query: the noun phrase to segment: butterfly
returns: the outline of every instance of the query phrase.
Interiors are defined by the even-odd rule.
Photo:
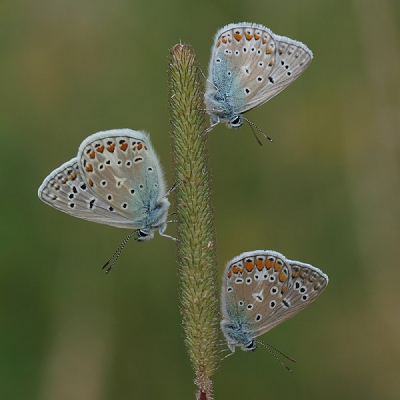
[[[148,135],[144,132],[127,129],[117,129],[95,133],[84,140],[79,148],[77,157],[73,158],[50,173],[44,180],[38,191],[39,198],[47,204],[70,215],[87,220],[120,228],[126,228],[135,230],[127,239],[136,233],[138,242],[147,241],[154,237],[154,233],[157,229],[160,235],[175,239],[163,233],[167,226],[167,217],[170,204],[168,200],[163,172],[158,158],[153,148]]]
[[[211,56],[205,97],[206,111],[211,116],[211,124],[209,131],[220,122],[225,122],[228,128],[240,128],[245,120],[250,123],[242,114],[263,104],[279,93],[303,73],[310,63],[313,57],[312,52],[302,43],[283,36],[276,35],[269,29],[262,25],[244,22],[225,26],[217,32],[211,51]]]
[[[328,276],[317,268],[301,262],[288,260],[280,253],[269,250],[258,250],[243,253],[228,262],[224,270],[222,289],[222,315],[221,328],[227,342],[228,347],[233,354],[237,345],[244,351],[255,351],[257,342],[255,338],[271,330],[276,326],[292,317],[306,307],[318,297],[328,284]]]

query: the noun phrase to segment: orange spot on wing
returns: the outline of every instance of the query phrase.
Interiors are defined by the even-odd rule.
[[[281,289],[281,294],[284,294],[285,293],[287,289],[287,285],[284,285]]]
[[[86,168],[87,173],[88,172],[92,172],[93,170],[93,166],[90,164],[89,163],[87,167]]]
[[[298,274],[296,271],[292,271],[292,277],[295,278],[299,275]]]
[[[111,145],[106,148],[109,152],[113,153],[115,149],[115,143],[112,143]]]
[[[139,143],[137,147],[137,150],[141,150],[143,146],[142,143]]]
[[[253,36],[250,34],[246,33],[245,36],[247,40],[251,40]]]
[[[90,178],[88,181],[88,184],[91,186],[93,186],[93,182]]]
[[[92,151],[89,155],[89,158],[94,159],[95,157],[95,152],[93,149]]]
[[[242,273],[243,271],[243,269],[239,267],[235,266],[234,265],[231,269],[234,274]]]
[[[104,145],[101,146],[96,149],[97,152],[102,153],[103,153],[104,149]]]
[[[272,52],[272,51],[271,47],[267,47],[266,52],[266,54],[271,54]]]
[[[286,281],[288,277],[287,276],[284,272],[281,272],[279,275],[279,280],[280,282],[284,282]]]
[[[303,278],[303,280],[306,276],[307,275],[303,272],[300,273],[301,278]]]
[[[73,172],[70,176],[70,180],[74,180],[78,177],[77,176],[76,172]]]
[[[242,38],[242,35],[241,35],[237,33],[236,33],[233,35],[235,39],[239,42]]]
[[[262,40],[263,45],[264,44],[268,43],[267,42],[267,41],[264,37]]]
[[[274,61],[275,60],[271,59],[268,65],[271,67],[274,65]]]
[[[128,145],[128,143],[124,142],[126,143],[122,143],[120,146],[120,148],[123,152],[124,151],[127,149]]]
[[[256,34],[254,34],[254,36],[255,40],[259,40],[260,38],[260,36]]]
[[[282,269],[282,265],[281,265],[277,263],[275,263],[274,268],[276,272],[277,270],[277,272],[281,270]]]
[[[256,259],[255,262],[257,268],[260,272],[264,267],[265,265],[265,261],[263,260]]]
[[[266,265],[267,269],[270,269],[274,264],[274,260],[267,259],[269,260],[266,261]]]
[[[67,182],[68,178],[66,177],[64,177],[61,181],[62,184],[65,184]]]
[[[251,272],[252,271],[254,267],[254,263],[251,261],[247,261],[244,263],[245,269],[249,272]]]
[[[232,273],[232,272],[233,271],[229,270],[227,275],[229,279],[231,277]]]
[[[148,150],[146,145],[144,145],[144,149],[147,150]]]
[[[217,46],[218,47],[219,47],[221,43],[218,39]]]
[[[223,38],[221,39],[222,43],[226,44],[227,43],[227,39],[225,38]]]

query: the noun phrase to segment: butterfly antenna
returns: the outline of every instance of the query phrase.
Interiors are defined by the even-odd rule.
[[[200,67],[198,67],[202,75],[206,81],[207,82],[214,86],[214,88],[218,91],[219,91],[218,87],[212,82],[208,79]]]
[[[273,142],[273,139],[265,134],[256,124],[244,117],[243,116],[243,120],[244,120],[249,124],[252,129],[253,133],[255,136],[259,144],[262,145],[262,144],[258,138],[254,130],[253,131],[253,127],[257,129],[268,141]]]
[[[260,344],[264,347],[272,354],[274,358],[280,362],[282,366],[286,368],[288,371],[292,373],[293,372],[287,365],[282,362],[279,358],[271,349],[275,350],[277,352],[283,356],[287,359],[291,361],[296,363],[297,361],[287,356],[283,353],[274,347],[264,342],[260,341],[257,340],[256,343]]]
[[[182,182],[178,183],[174,183],[172,187],[158,200],[160,200],[164,198],[169,196],[171,192],[173,192],[176,188],[182,184]]]
[[[122,251],[126,244],[129,240],[137,231],[136,230],[132,232],[121,242],[121,243],[110,259],[103,265],[102,269],[108,268],[105,270],[107,275],[117,261]]]

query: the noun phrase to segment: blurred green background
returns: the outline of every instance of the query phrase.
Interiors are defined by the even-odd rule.
[[[321,268],[331,278],[327,290],[313,305],[261,338],[298,360],[291,375],[263,349],[250,354],[239,351],[224,361],[214,378],[216,399],[400,399],[400,315],[398,310],[400,274],[399,183],[400,73],[400,3],[396,0],[286,1],[152,1],[28,0],[0,2],[1,64],[0,130],[4,152],[0,168],[3,191],[1,196],[0,351],[0,399],[51,400],[156,399],[194,399],[193,376],[181,337],[174,242],[158,236],[148,243],[129,242],[113,272],[107,276],[100,269],[128,232],[80,220],[50,208],[37,198],[37,189],[47,174],[76,154],[82,139],[95,132],[116,127],[148,130],[165,169],[168,185],[172,185],[166,74],[169,49],[179,41],[192,44],[205,74],[215,31],[228,23],[246,21],[264,24],[276,33],[304,42],[314,53],[314,61],[299,79],[270,102],[246,115],[275,140],[259,147],[247,125],[235,132],[220,124],[209,135],[210,161],[213,172],[214,201],[220,271],[228,259],[246,250],[272,249]],[[171,223],[166,233],[176,234]]]

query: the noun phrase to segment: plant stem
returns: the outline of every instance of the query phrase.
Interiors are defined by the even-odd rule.
[[[174,177],[177,186],[176,193],[176,205],[178,238],[177,247],[179,275],[181,311],[184,340],[195,375],[195,383],[198,387],[196,399],[209,400],[213,398],[211,377],[216,370],[220,359],[219,326],[219,277],[217,271],[215,231],[213,224],[213,209],[211,203],[211,175],[208,165],[207,138],[204,114],[204,89],[203,80],[193,50],[187,45],[176,44],[172,49],[169,64],[169,100]]]

